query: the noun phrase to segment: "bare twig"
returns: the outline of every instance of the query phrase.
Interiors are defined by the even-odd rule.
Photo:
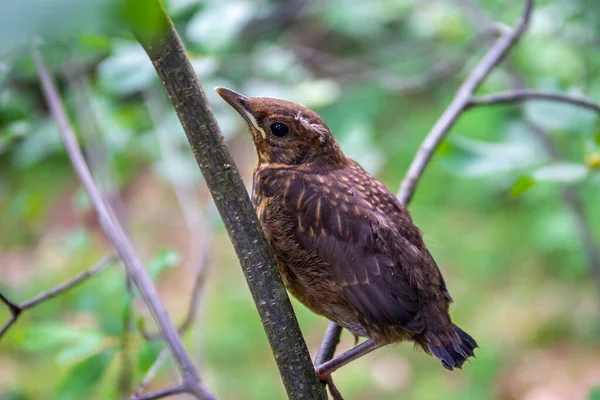
[[[187,315],[177,329],[180,335],[186,332],[192,325],[198,313],[199,300],[206,278],[210,256],[209,250],[211,241],[210,233],[207,231],[204,235],[204,240],[201,247],[202,253],[199,261],[195,279],[191,292]],[[147,332],[144,328],[140,328],[142,336],[147,340],[161,339],[163,337],[158,333]]]
[[[419,181],[426,167],[438,146],[462,113],[467,107],[475,91],[496,66],[501,62],[508,52],[518,41],[527,28],[532,12],[534,0],[525,0],[525,8],[521,19],[515,28],[499,37],[493,44],[459,88],[453,100],[433,127],[421,145],[401,185],[398,195],[401,202],[406,205],[410,202]]]
[[[335,354],[335,350],[340,341],[340,337],[342,330],[340,326],[334,323],[330,323],[327,328],[325,335],[322,341],[318,352],[315,359],[315,365],[320,365],[332,359]]]
[[[208,205],[205,214],[201,213],[201,205],[195,200],[192,188],[188,185],[177,182],[176,178],[172,176],[169,179],[179,205],[180,210],[188,229],[189,236],[190,260],[192,264],[196,266],[196,276],[191,293],[188,311],[185,318],[178,328],[178,333],[183,334],[192,325],[198,312],[199,300],[208,270],[210,255],[210,248],[212,240],[211,230],[209,224],[211,215],[216,213],[214,206]],[[145,100],[148,111],[155,128],[159,145],[164,160],[167,164],[175,158],[174,150],[170,144],[168,134],[161,127],[160,119],[161,111],[155,96],[148,95]],[[160,333],[149,333],[142,327],[141,332],[143,337],[148,340],[161,338]],[[199,238],[203,238],[202,245],[198,245]]]
[[[201,380],[190,356],[186,350],[179,335],[158,295],[156,290],[141,261],[135,253],[132,245],[112,211],[103,200],[86,163],[67,115],[54,80],[45,65],[39,52],[34,47],[32,54],[41,83],[44,96],[54,118],[59,126],[66,150],[77,173],[97,213],[101,226],[111,242],[116,249],[131,275],[133,280],[156,321],[166,341],[182,375],[185,388],[199,399],[211,399],[215,398],[204,385]]]
[[[417,185],[434,152],[461,114],[467,109],[475,91],[493,70],[501,62],[508,52],[518,41],[527,28],[533,8],[534,0],[525,0],[524,11],[520,20],[515,28],[502,34],[493,44],[459,88],[453,100],[430,131],[421,145],[401,185],[398,197],[406,207],[410,203]],[[330,323],[319,350],[316,364],[318,365],[332,358],[339,340],[341,329],[334,324]]]
[[[12,302],[0,293],[0,301],[6,304],[11,313],[11,317],[7,323],[5,324],[0,332],[0,339],[4,335],[9,328],[14,324],[23,312],[57,296],[71,289],[89,278],[94,276],[100,273],[112,262],[119,258],[115,255],[111,255],[103,258],[97,264],[83,272],[45,292],[41,293],[29,300],[19,304]]]
[[[535,100],[560,102],[600,113],[600,105],[592,100],[580,97],[574,97],[566,94],[538,91],[527,89],[523,77],[515,67],[514,63],[509,63],[507,71],[512,79],[513,90],[482,96],[472,97],[467,108],[482,106],[523,102]],[[600,292],[600,246],[595,236],[593,228],[587,216],[583,200],[578,188],[573,185],[567,185],[561,189],[562,200],[573,216],[575,226],[585,251],[591,273],[597,288]],[[563,157],[560,153],[551,136],[543,127],[525,118],[525,122],[533,136],[537,139],[548,156],[553,160],[559,160]],[[458,3],[463,2],[468,9],[467,11],[479,16],[471,21],[479,29],[486,29],[491,23],[485,19],[478,5],[469,0],[454,0]]]
[[[138,33],[138,39],[148,54],[179,117],[199,166],[218,209],[240,262],[274,355],[283,382],[290,399],[326,399],[326,392],[318,380],[292,307],[274,260],[245,187],[229,153],[224,144],[221,132],[179,37],[171,21],[163,10],[161,22],[166,28],[158,38]]]
[[[183,385],[178,385],[173,387],[157,391],[143,395],[135,397],[135,396],[128,399],[129,400],[152,400],[159,399],[180,394],[187,393],[188,389]]]
[[[156,359],[146,373],[146,374],[136,389],[133,395],[128,399],[131,400],[139,399],[147,385],[153,380],[164,363],[169,357],[169,352],[166,348],[161,351]]]
[[[558,102],[568,104],[600,113],[600,105],[589,99],[571,96],[566,94],[522,89],[495,93],[488,95],[471,97],[467,104],[466,109],[480,106],[495,105],[520,102],[529,101],[545,101]]]
[[[573,216],[573,221],[587,258],[590,271],[595,282],[597,290],[600,292],[600,246],[595,236],[593,228],[587,215],[582,197],[578,189],[575,185],[565,185],[561,190],[561,195],[563,202]],[[538,141],[546,153],[553,161],[560,161],[563,157],[548,131],[538,124],[525,118],[525,122],[531,133]],[[510,63],[507,69],[512,79],[512,84],[514,88],[514,93],[526,93],[525,84],[523,77],[515,67],[514,63]],[[557,100],[594,111],[600,110],[600,106],[586,100],[585,102],[588,106],[580,104],[567,97],[567,101]]]
[[[74,97],[75,115],[81,127],[82,139],[82,146],[91,172],[103,196],[104,201],[112,207],[124,230],[127,231],[127,221],[124,205],[109,164],[108,156],[109,150],[106,145],[98,115],[97,105],[93,96],[85,69],[74,63],[67,66],[64,75],[70,91]],[[126,286],[128,298],[122,314],[122,329],[120,333],[120,350],[119,355],[121,359],[118,387],[121,394],[125,395],[131,392],[132,388],[133,365],[130,339],[134,324],[132,322],[134,301],[136,293],[133,289],[134,285],[127,269],[125,269],[126,279]]]

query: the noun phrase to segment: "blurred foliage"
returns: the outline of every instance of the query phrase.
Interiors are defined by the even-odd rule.
[[[338,388],[350,399],[597,399],[600,384],[599,299],[572,216],[559,195],[564,185],[574,185],[583,196],[589,224],[597,231],[600,221],[600,139],[598,115],[564,104],[533,102],[522,105],[472,109],[463,115],[434,158],[417,191],[410,209],[445,275],[456,303],[452,317],[481,343],[476,360],[462,372],[448,373],[434,360],[405,345],[381,350],[336,373]],[[159,32],[155,11],[142,0],[106,1],[27,0],[3,4],[0,28],[0,290],[14,300],[24,300],[83,269],[107,252],[107,245],[63,151],[57,129],[48,114],[28,51],[31,40],[39,44],[58,81],[96,179],[132,234],[175,320],[185,317],[196,261],[188,242],[188,225],[178,211],[186,206],[178,191],[185,187],[205,202],[207,196],[181,127],[142,48],[127,30],[128,24],[147,34]],[[229,86],[247,95],[280,97],[308,105],[323,116],[345,150],[395,192],[420,143],[493,38],[481,31],[488,17],[510,26],[522,10],[522,1],[390,0],[376,2],[328,1],[171,0],[166,3],[245,180],[249,183],[254,154],[239,117],[211,91],[214,86]],[[145,342],[135,329],[126,328],[131,301],[121,270],[117,266],[66,294],[27,312],[0,343],[0,399],[43,399],[117,398],[129,395],[162,349],[160,342]],[[285,397],[260,322],[225,233],[219,227],[211,251],[211,269],[195,329],[184,336],[209,386],[223,399],[280,399]],[[600,98],[600,52],[600,11],[591,0],[538,0],[531,28],[504,65],[490,76],[480,93],[511,89],[514,70],[528,87]],[[327,322],[294,303],[311,352],[316,350]],[[533,130],[546,132],[562,154],[559,160],[549,158]],[[151,387],[160,388],[175,382],[172,364],[168,361]],[[152,324],[141,301],[132,301],[138,325]],[[121,383],[128,357],[132,366],[132,383]],[[353,339],[345,336],[341,348],[348,349]],[[1,307],[0,319],[8,318],[8,312]]]

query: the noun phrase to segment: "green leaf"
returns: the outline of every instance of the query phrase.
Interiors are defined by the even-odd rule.
[[[88,343],[88,347],[92,343],[97,343],[103,341],[103,335],[99,332],[81,329],[75,329],[67,325],[49,324],[38,324],[24,331],[22,336],[18,340],[20,345],[27,350],[32,351],[46,350],[58,347],[63,345],[77,343],[84,341]]]
[[[77,342],[72,345],[66,346],[58,355],[56,359],[58,364],[67,364],[78,361],[97,353],[102,349],[104,342],[104,338],[100,335],[87,335],[79,338]]]
[[[156,80],[156,73],[147,55],[143,49],[138,43],[123,41],[119,41],[114,43],[112,55],[99,64],[99,79],[102,87],[115,94],[122,95],[129,95],[147,88]]]
[[[23,140],[16,144],[15,149],[10,154],[13,164],[20,167],[30,167],[40,162],[52,154],[62,150],[62,144],[57,127],[53,120],[49,119],[45,119],[27,127],[27,131]]]
[[[245,23],[253,17],[256,7],[253,2],[240,0],[238,1],[221,1],[209,3],[190,20],[187,26],[186,35],[189,40],[210,50],[215,51],[227,46],[237,37],[241,28],[244,27]]]
[[[490,176],[518,171],[530,166],[542,160],[537,144],[528,140],[526,135],[516,136],[512,133],[508,139],[502,142],[489,142],[472,139],[460,136],[456,136],[451,140],[453,145],[457,148],[463,151],[466,155],[454,169],[458,174],[469,177],[479,177]]]
[[[174,267],[178,265],[180,261],[179,255],[176,251],[169,249],[161,251],[150,263],[149,266],[149,274],[153,280],[157,279],[158,277],[165,269]]]
[[[567,183],[577,182],[585,178],[588,174],[588,170],[584,164],[563,162],[552,164],[536,169],[532,174],[533,179],[540,181],[545,181]]]
[[[118,11],[121,18],[125,23],[136,35],[149,36],[155,36],[159,35],[167,30],[168,26],[158,1],[136,0],[125,0],[118,3],[121,7]]]
[[[139,331],[145,331],[146,326],[146,322],[144,318],[140,316],[139,315],[136,321],[136,325]]]
[[[62,400],[74,400],[86,398],[90,398],[90,394],[94,389],[96,385],[100,380],[105,372],[114,354],[114,350],[111,349],[92,356],[73,366],[67,376],[58,389],[58,397]]]
[[[516,198],[520,196],[535,185],[536,181],[529,176],[521,176],[514,184],[511,189],[511,195]]]
[[[83,35],[78,35],[77,40],[78,43],[81,48],[88,51],[105,51],[109,50],[112,44],[110,37],[102,35],[96,34],[81,34]]]
[[[595,138],[594,140],[597,145],[600,146],[600,132],[598,132],[597,134],[596,132]]]
[[[83,1],[61,0],[30,0],[26,1],[13,1],[3,2],[2,13],[0,13],[0,57],[17,50],[22,47],[26,47],[31,38],[36,36],[41,37],[45,40],[59,40],[77,33],[88,32],[96,32],[113,25],[110,10],[115,1],[111,0],[89,0]]]
[[[538,101],[534,102],[525,103],[524,108],[525,114],[528,120],[550,131],[579,130],[592,129],[597,118],[596,113],[589,110],[563,103]]]
[[[161,341],[145,341],[140,347],[137,356],[138,369],[144,373],[147,372],[154,363],[162,350],[166,347]]]
[[[595,387],[590,390],[588,397],[589,400],[600,400],[600,387]]]

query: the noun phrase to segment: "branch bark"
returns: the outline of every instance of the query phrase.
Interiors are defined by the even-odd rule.
[[[200,399],[215,399],[202,382],[190,356],[186,350],[180,337],[157,293],[155,288],[140,259],[136,254],[132,245],[114,214],[104,201],[87,165],[61,99],[53,77],[48,70],[39,52],[34,47],[32,54],[41,84],[44,97],[57,124],[69,157],[98,215],[99,222],[112,244],[116,249],[127,268],[135,284],[156,321],[166,341],[182,375],[186,390]]]
[[[259,313],[289,398],[294,399],[327,399],[324,387],[318,380],[292,307],[273,258],[241,178],[225,146],[221,133],[202,88],[195,74],[175,28],[163,9],[162,17],[167,29],[161,37],[153,38],[138,34],[138,39],[148,54],[173,104],[187,136],[196,159],[231,239]]]

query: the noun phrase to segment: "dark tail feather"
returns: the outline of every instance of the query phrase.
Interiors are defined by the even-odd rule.
[[[430,353],[440,360],[442,364],[446,369],[451,370],[455,368],[461,369],[463,364],[470,357],[474,357],[474,349],[479,347],[472,337],[455,325],[454,324],[455,331],[451,334],[444,334],[438,335],[428,331],[424,336],[425,340],[425,346]]]

